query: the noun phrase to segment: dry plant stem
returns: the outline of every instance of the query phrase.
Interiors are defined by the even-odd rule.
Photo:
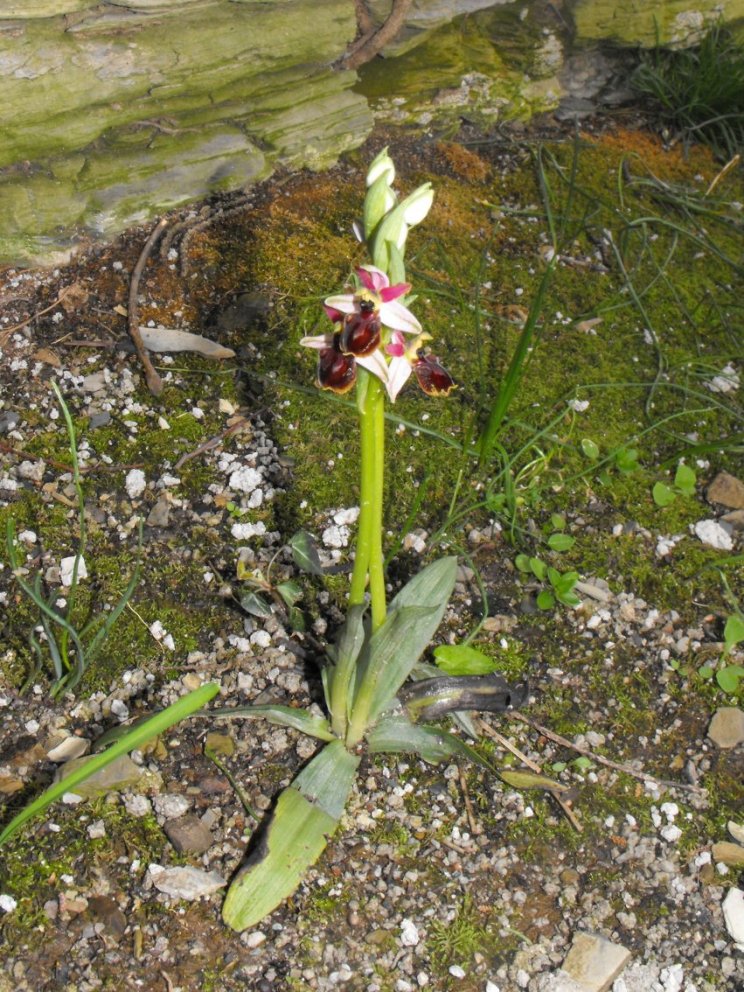
[[[244,418],[239,422],[232,425],[218,435],[208,440],[192,451],[184,454],[177,462],[174,467],[174,471],[178,470],[188,461],[202,454],[219,446],[229,437],[246,429],[250,429],[250,424],[248,420]]]
[[[162,381],[152,364],[147,351],[144,346],[139,329],[137,298],[141,276],[148,258],[153,248],[168,222],[166,218],[162,218],[152,231],[145,245],[133,271],[130,282],[128,305],[128,328],[130,336],[136,348],[137,354],[144,369],[147,385],[153,395],[158,396],[162,393],[163,387]]]
[[[484,720],[479,721],[481,730],[517,757],[534,772],[542,774],[542,767],[528,757],[504,737],[489,726]],[[578,833],[583,833],[583,828],[568,804],[556,790],[547,790],[562,810],[571,824]]]
[[[507,712],[508,717],[530,726],[549,739],[584,756],[588,757],[600,764],[618,771],[625,773],[642,781],[646,781],[667,787],[687,791],[701,793],[707,791],[698,786],[671,780],[660,779],[649,773],[636,770],[627,765],[615,762],[595,753],[588,748],[578,745],[519,713],[513,712]]]
[[[471,835],[475,836],[481,833],[482,829],[478,823],[475,817],[473,808],[469,793],[467,782],[462,766],[458,764],[458,774],[460,787],[463,797],[467,817]]]
[[[71,288],[69,285],[61,291],[55,301],[45,308],[32,315],[23,321],[0,332],[0,346],[4,345],[11,334],[27,326],[36,319],[52,310],[61,303]]]
[[[355,69],[369,61],[381,51],[385,45],[394,39],[403,25],[406,16],[412,4],[412,0],[393,0],[393,6],[389,15],[377,31],[370,36],[364,38],[361,45],[352,49],[351,53],[341,61],[341,69]]]

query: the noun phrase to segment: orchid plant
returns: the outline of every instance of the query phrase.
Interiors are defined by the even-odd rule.
[[[394,190],[395,167],[385,148],[373,161],[367,175],[363,225],[357,231],[372,260],[356,269],[355,283],[347,292],[326,298],[323,308],[331,326],[325,333],[303,338],[300,344],[318,351],[317,382],[320,388],[343,394],[355,388],[361,435],[361,491],[359,523],[347,618],[321,672],[328,718],[290,707],[270,705],[216,711],[222,717],[259,716],[302,731],[327,743],[280,796],[270,822],[228,891],[223,910],[223,919],[238,932],[255,925],[296,889],[307,868],[319,857],[339,823],[350,794],[364,747],[369,752],[415,753],[432,762],[459,755],[480,756],[452,733],[418,721],[472,709],[500,711],[523,700],[527,687],[512,688],[497,674],[480,677],[437,677],[438,670],[419,661],[440,623],[455,583],[456,557],[445,557],[424,568],[387,605],[382,538],[386,401],[394,402],[411,375],[430,396],[447,396],[456,388],[452,378],[426,344],[430,339],[411,309],[411,285],[406,281],[404,257],[408,231],[427,217],[433,201],[432,185],[427,182],[399,203]],[[403,686],[413,673],[420,681]]]
[[[363,752],[416,754],[433,764],[451,757],[469,756],[515,787],[562,788],[543,776],[496,769],[462,739],[426,721],[451,713],[473,738],[477,734],[465,711],[478,710],[502,711],[523,701],[527,686],[509,686],[500,674],[449,674],[419,661],[441,622],[455,582],[457,561],[450,555],[425,566],[387,605],[382,542],[385,402],[394,402],[411,375],[429,396],[448,396],[456,385],[425,343],[430,339],[409,307],[413,301],[405,278],[404,255],[408,231],[426,217],[434,198],[429,182],[399,202],[393,188],[395,168],[386,148],[374,159],[368,173],[363,225],[358,234],[370,252],[371,262],[358,268],[351,291],[326,298],[324,308],[331,325],[327,333],[302,339],[304,345],[318,351],[317,379],[319,387],[344,394],[355,387],[361,434],[361,504],[347,618],[321,672],[328,717],[280,703],[219,709],[203,715],[221,718],[260,718],[301,731],[324,745],[279,797],[270,820],[259,832],[245,863],[229,887],[223,908],[224,921],[238,932],[256,925],[298,887],[306,870],[318,859],[339,824],[354,783]],[[76,771],[74,782],[82,781],[115,757],[195,712],[218,692],[219,686],[211,682],[131,730],[107,750]],[[0,845],[75,783],[57,783],[15,817],[0,835]]]

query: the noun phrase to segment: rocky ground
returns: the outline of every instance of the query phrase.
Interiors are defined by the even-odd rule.
[[[646,563],[653,577],[636,585],[609,549],[581,570],[580,606],[544,616],[536,611],[534,585],[519,575],[501,521],[473,510],[460,533],[466,558],[439,639],[454,642],[471,629],[488,601],[478,644],[502,659],[505,673],[529,678],[531,698],[522,714],[483,717],[483,746],[495,764],[542,769],[567,786],[561,807],[543,792],[514,790],[494,776],[456,765],[433,768],[417,760],[366,758],[342,828],[295,896],[257,928],[236,936],[220,920],[220,902],[258,821],[316,746],[309,740],[257,720],[194,717],[113,766],[30,824],[0,852],[0,929],[5,944],[3,988],[24,990],[132,988],[170,992],[219,989],[485,990],[489,992],[732,992],[744,984],[744,715],[736,699],[695,678],[700,662],[720,664],[723,620],[690,576],[684,603],[650,598],[660,571],[675,575],[675,546],[713,547],[712,556],[741,553],[742,482],[738,464],[700,461],[694,520],[681,531],[619,511],[587,486],[566,513],[565,532]],[[0,708],[0,790],[10,815],[41,790],[64,763],[87,754],[102,736],[216,679],[223,707],[270,701],[319,706],[322,646],[340,622],[354,512],[353,492],[338,474],[338,499],[311,508],[291,500],[305,465],[290,443],[292,408],[251,372],[272,347],[298,349],[265,336],[277,298],[263,281],[212,282],[207,239],[231,239],[235,214],[249,227],[315,184],[345,187],[354,163],[328,177],[276,180],[247,199],[226,201],[170,221],[184,223],[180,239],[152,258],[138,297],[143,326],[165,324],[218,339],[225,351],[216,359],[169,353],[155,359],[165,389],[157,399],[148,391],[124,329],[128,286],[148,230],[134,230],[112,245],[92,246],[61,270],[1,273],[0,512],[14,520],[26,577],[38,574],[63,610],[79,528],[67,437],[49,380],[56,380],[75,418],[88,530],[79,606],[89,617],[113,609],[140,561],[139,582],[99,657],[77,690],[52,701],[48,660],[20,691],[34,659],[26,637],[38,620],[15,580],[5,551],[0,552]],[[304,632],[279,607],[260,618],[239,607],[246,588],[235,576],[259,569],[273,581],[301,578],[287,544],[298,524],[316,535],[327,579],[304,580]],[[410,526],[392,583],[416,569],[433,528]],[[315,471],[333,477],[346,454],[338,433],[332,459],[318,438]],[[477,156],[448,149],[447,168],[466,160],[471,183]],[[408,169],[421,168],[416,148],[406,146]],[[512,137],[498,153],[519,158]]]

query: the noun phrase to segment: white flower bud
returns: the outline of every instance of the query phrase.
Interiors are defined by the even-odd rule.
[[[395,167],[393,162],[388,153],[386,146],[373,160],[369,168],[366,179],[366,186],[371,186],[380,176],[385,175],[387,185],[390,186],[394,180],[395,176]]]
[[[434,193],[430,182],[419,187],[404,200],[400,204],[399,208],[402,212],[403,218],[405,222],[408,226],[414,226],[420,223],[427,215],[431,207],[433,201]]]

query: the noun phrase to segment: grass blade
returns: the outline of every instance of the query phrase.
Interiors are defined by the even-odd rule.
[[[55,783],[14,817],[0,834],[0,845],[6,842],[28,821],[42,812],[52,803],[66,793],[74,791],[74,786],[108,765],[116,758],[140,746],[190,715],[210,701],[219,692],[219,683],[209,683],[190,693],[144,722],[103,752],[94,756],[63,779]]]

